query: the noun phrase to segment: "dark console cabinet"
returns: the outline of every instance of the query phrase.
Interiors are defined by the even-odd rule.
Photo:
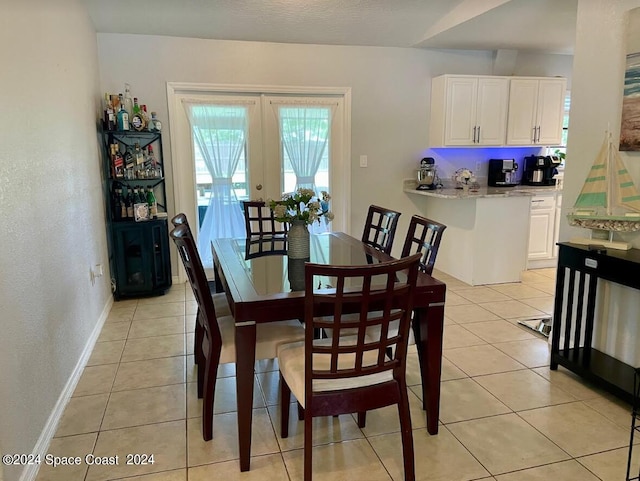
[[[117,300],[121,297],[154,294],[163,294],[171,285],[171,277],[170,262],[168,254],[168,231],[166,219],[161,219],[138,223],[113,223],[112,228],[115,273],[114,271],[116,289],[114,294]]]
[[[551,360],[550,369],[555,370],[560,365],[576,373],[629,402],[633,402],[635,366],[631,366],[592,347],[597,289],[599,280],[606,280],[640,290],[640,250],[632,249],[628,251],[612,250],[602,251],[590,250],[587,246],[568,243],[559,243],[559,250],[555,301],[552,331]]]

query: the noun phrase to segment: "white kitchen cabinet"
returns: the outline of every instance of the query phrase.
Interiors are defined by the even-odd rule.
[[[564,104],[566,85],[566,78],[538,78],[518,77],[511,80],[510,85],[506,145],[560,145],[562,141],[562,128],[564,113]]]
[[[556,192],[549,193],[535,194],[531,199],[531,208],[528,249],[528,267],[551,267],[555,265],[556,253],[555,244],[557,241],[557,229],[558,225],[556,219],[557,215],[556,198]]]
[[[559,239],[560,222],[562,218],[561,213],[562,197],[562,193],[558,193],[556,199],[555,217],[554,226],[553,251],[553,257],[557,259],[558,253],[558,248],[557,243]]]
[[[504,145],[507,120],[507,112],[509,89],[509,77],[443,75],[432,79],[430,130],[430,143],[431,147],[442,146],[459,146]]]

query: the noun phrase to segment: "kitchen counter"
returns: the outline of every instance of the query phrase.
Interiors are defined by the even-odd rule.
[[[416,182],[408,179],[404,184],[404,191],[411,199],[420,215],[445,224],[447,228],[443,234],[435,267],[444,272],[471,285],[478,285],[519,282],[521,273],[526,268],[531,205],[531,198],[539,191],[540,187],[489,188],[483,187],[468,193],[452,188],[447,188],[428,191],[419,191],[415,189]],[[554,192],[554,188],[544,187],[545,191]]]
[[[431,190],[416,190],[417,181],[408,179],[404,181],[403,187],[403,191],[408,194],[447,199],[490,198],[532,196],[541,193],[551,193],[562,190],[555,186],[534,186],[520,185],[513,187],[480,187],[476,190],[471,190],[466,194],[460,189],[450,188],[446,188]]]

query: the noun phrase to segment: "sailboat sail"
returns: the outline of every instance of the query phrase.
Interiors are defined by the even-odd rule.
[[[606,231],[632,232],[640,230],[640,214],[632,213],[614,215],[612,211],[615,206],[636,212],[640,212],[640,195],[633,181],[617,151],[613,146],[610,133],[606,134],[605,140],[574,205],[573,213],[568,215],[570,225],[592,229]]]
[[[640,195],[635,185],[622,160],[617,152],[615,152],[616,160],[616,168],[618,183],[618,204],[636,212],[640,212]]]
[[[608,189],[607,172],[608,145],[604,142],[596,159],[590,170],[587,178],[574,206],[576,208],[591,208],[598,207],[607,208],[607,191]]]

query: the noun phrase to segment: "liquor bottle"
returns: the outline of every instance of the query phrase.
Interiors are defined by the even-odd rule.
[[[147,108],[145,104],[141,105],[141,114],[147,130],[152,130],[150,129],[149,128],[150,117],[149,114],[147,112]]]
[[[105,126],[103,126],[104,130],[111,131],[115,130],[116,126],[116,118],[110,96],[108,93],[105,93],[105,104],[104,117],[103,121]]]
[[[119,192],[120,196],[120,210],[121,208],[120,219],[122,220],[126,220],[128,216],[127,209],[126,200],[123,194],[122,195],[122,190],[121,188]]]
[[[124,159],[120,153],[118,144],[115,142],[111,144],[112,152],[112,160],[114,171],[114,178],[120,179],[125,177],[125,172]]]
[[[147,163],[151,178],[161,178],[162,174],[161,169],[154,154],[153,149],[151,145],[149,145],[148,148]]]
[[[147,203],[147,199],[144,188],[143,186],[138,186],[138,203]]]
[[[137,141],[134,145],[134,151],[133,155],[134,159],[135,166],[139,166],[144,163],[144,156],[141,148],[138,142]]]
[[[143,131],[146,127],[146,123],[144,119],[142,114],[142,110],[138,104],[138,99],[134,98],[133,112],[131,116],[131,125],[133,129],[137,131]]]
[[[128,112],[125,108],[121,98],[120,107],[117,116],[117,124],[118,130],[125,131],[130,130],[129,123],[129,116]]]
[[[132,189],[128,188],[128,194],[126,200],[126,206],[127,216],[126,214],[127,219],[133,219],[134,217],[134,209],[133,205],[134,205]]]
[[[118,221],[122,220],[121,195],[121,189],[116,187],[114,190],[114,194],[112,198],[112,213],[114,221]]]
[[[130,180],[135,178],[135,174],[134,169],[135,166],[134,159],[129,146],[127,146],[124,155],[125,174],[125,178]]]
[[[147,191],[147,201],[149,208],[149,216],[152,218],[156,218],[158,213],[157,208],[157,204],[155,196],[152,188],[148,186]]]
[[[157,119],[156,114],[156,112],[151,112],[151,120],[154,126],[154,131],[161,131],[162,127],[162,126],[161,122]]]
[[[133,115],[133,103],[130,91],[130,85],[127,83],[125,83],[124,105],[124,107],[128,114],[131,116]]]

